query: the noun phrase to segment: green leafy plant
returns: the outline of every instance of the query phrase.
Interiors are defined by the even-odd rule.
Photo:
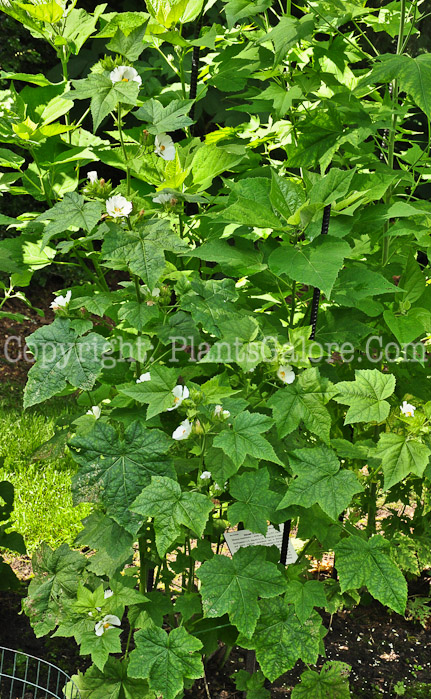
[[[13,485],[7,481],[0,481],[0,519],[2,523],[0,526],[0,549],[5,549],[22,554],[26,554],[26,549],[23,538],[19,533],[12,531],[8,531],[14,523],[9,519],[13,511],[14,491]],[[19,585],[19,580],[10,566],[6,563],[0,554],[0,590],[6,590],[10,588],[17,588]]]
[[[325,629],[319,609],[330,612],[357,603],[364,589],[387,608],[404,615],[407,602],[406,573],[418,575],[428,563],[430,416],[427,364],[431,311],[428,263],[430,205],[418,196],[429,178],[430,56],[408,54],[411,36],[420,31],[421,1],[390,3],[378,9],[361,2],[313,1],[283,9],[274,3],[202,2],[147,3],[147,12],[113,12],[100,4],[92,14],[63,3],[4,3],[0,7],[53,47],[62,66],[63,82],[53,84],[42,75],[3,74],[11,83],[1,97],[0,138],[5,145],[0,186],[11,195],[27,194],[47,207],[2,222],[18,230],[17,238],[0,243],[0,261],[13,286],[29,284],[35,261],[23,255],[29,242],[50,259],[80,270],[87,281],[59,291],[52,304],[57,317],[26,340],[34,358],[25,393],[26,408],[57,395],[76,393],[80,414],[71,418],[69,449],[79,467],[72,486],[75,503],[90,502],[94,507],[75,543],[95,552],[88,557],[64,545],[55,551],[44,545],[33,557],[34,577],[24,606],[37,633],[73,637],[94,664],[75,679],[84,697],[115,696],[175,699],[203,673],[204,663],[222,643],[255,651],[260,670],[256,676],[237,675],[238,688],[252,696],[265,696],[263,677],[273,681],[301,660],[313,666],[324,652]],[[260,535],[293,521],[304,544],[296,562],[285,568],[278,547],[253,545],[227,555],[222,533],[238,525]],[[306,670],[293,695],[348,696],[347,667],[328,662],[320,672]],[[69,65],[89,38],[105,39],[104,54],[78,79],[69,80]],[[307,556],[319,557],[334,551],[338,580],[312,580]],[[382,28],[394,52],[380,51]],[[195,92],[188,87],[196,78],[198,48],[202,59]]]

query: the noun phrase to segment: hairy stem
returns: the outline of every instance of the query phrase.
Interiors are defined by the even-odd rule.
[[[370,486],[368,497],[368,516],[366,530],[367,537],[370,537],[376,533],[376,519],[377,505],[376,501],[377,491],[377,484],[374,480]]]
[[[392,170],[394,165],[394,157],[396,137],[396,132],[398,116],[396,110],[398,106],[399,88],[399,83],[396,78],[391,84],[392,88],[392,113],[391,126],[388,141],[388,165]],[[406,0],[400,0],[400,19],[397,43],[396,51],[396,55],[401,55],[403,48],[403,39],[405,22],[406,8]],[[390,239],[387,234],[391,223],[388,220],[384,228],[382,251],[382,265],[385,266],[389,260]],[[393,193],[393,186],[390,186],[387,191],[385,199],[386,204],[390,203]]]
[[[123,133],[122,122],[122,118],[121,103],[118,103],[117,110],[117,128],[118,128],[121,147],[126,167],[126,176],[127,192],[127,196],[130,196],[131,187],[130,176],[130,168],[128,165],[128,157],[127,152],[125,146]]]

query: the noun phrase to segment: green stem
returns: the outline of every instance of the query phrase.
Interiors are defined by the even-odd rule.
[[[413,16],[411,20],[411,24],[408,35],[404,41],[402,48],[402,52],[404,52],[409,41],[412,33],[415,26],[416,20],[417,8],[418,4],[418,0],[414,0],[414,5]]]
[[[184,58],[185,54],[183,49],[181,52],[179,56],[179,65],[180,71],[179,69],[181,83],[183,99],[186,99],[187,94],[186,91],[186,86],[184,68]]]
[[[125,161],[126,169],[127,196],[130,196],[131,187],[130,176],[130,168],[128,165],[128,157],[127,152],[125,146],[122,126],[122,122],[121,103],[118,103],[117,110],[117,126],[119,133],[120,142],[124,160]]]
[[[366,530],[367,537],[369,538],[376,533],[376,519],[377,505],[376,501],[377,491],[377,484],[374,480],[370,486],[368,497],[368,516]]]
[[[137,301],[139,304],[142,303],[142,295],[141,293],[139,277],[137,275],[133,275],[133,280],[134,282]],[[136,366],[137,376],[139,377],[141,373],[141,364],[137,359],[136,362]],[[138,339],[141,334],[139,330],[138,335]]]
[[[234,647],[235,646],[230,645],[226,645],[225,648],[225,652],[222,659],[220,663],[220,668],[223,668],[228,660]]]
[[[394,165],[394,157],[396,137],[396,132],[398,116],[396,110],[398,106],[399,88],[399,83],[396,78],[392,83],[392,113],[391,126],[388,141],[388,165],[392,170]],[[406,0],[400,0],[400,19],[397,43],[396,51],[396,55],[401,55],[403,48],[403,41],[405,21],[406,5]],[[382,251],[382,265],[385,266],[389,258],[390,239],[387,234],[391,223],[388,220],[384,228]],[[385,199],[386,204],[390,203],[393,192],[393,186],[388,188]]]
[[[194,577],[194,565],[193,560],[190,564],[189,570],[188,583],[188,591],[191,592],[193,591]],[[190,537],[187,537],[186,542],[186,546],[189,557],[191,558],[191,544]]]
[[[307,541],[303,548],[298,555],[297,563],[298,562],[304,557],[304,556],[307,550],[315,540],[315,539],[314,535],[312,538]]]
[[[66,46],[62,46],[62,54],[60,58],[61,62],[64,82],[67,83],[68,81],[68,63],[69,57],[67,51]],[[65,122],[66,126],[70,126],[70,121],[68,112],[65,115]],[[67,139],[70,146],[71,143],[71,134],[69,130],[67,133]]]
[[[103,292],[105,290],[98,277],[90,270],[81,257],[77,251],[75,254],[75,256],[78,261],[79,265],[85,273],[86,277],[96,284]]]
[[[179,221],[180,237],[183,238],[184,236],[184,225],[181,212],[180,211],[178,215]]]
[[[357,23],[357,22],[353,20],[353,23],[355,27],[360,34],[372,49],[377,57],[378,55],[379,57],[379,53],[378,51],[375,47],[374,45]]]
[[[40,189],[44,196],[49,206],[52,207],[53,205],[53,201],[50,195],[46,190],[45,181],[41,169],[37,160],[35,156],[34,149],[30,148],[29,150],[36,166],[38,172],[40,185]]]
[[[126,645],[125,654],[125,660],[127,661],[129,653],[129,648],[133,632],[133,628],[131,624],[130,627]]]
[[[110,290],[100,266],[99,262],[98,262],[97,258],[93,258],[92,261],[97,275],[99,280],[105,291],[109,292]]]
[[[154,590],[157,590],[157,587],[160,579],[162,568],[161,564],[157,567],[157,571],[154,582],[153,587]]]
[[[159,47],[155,46],[154,47],[164,59],[167,63],[173,72],[180,78],[180,74],[179,72],[172,62],[163,52]]]
[[[296,304],[296,281],[294,280],[292,285],[291,306],[290,313],[289,326],[293,328],[294,319]]]
[[[139,590],[144,595],[146,591],[146,579],[147,573],[146,556],[147,544],[145,535],[138,538],[140,565]]]

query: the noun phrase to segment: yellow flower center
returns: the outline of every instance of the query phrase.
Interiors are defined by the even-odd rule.
[[[163,151],[165,150],[165,146],[164,145],[160,145],[160,150]]]
[[[282,371],[280,373],[281,378],[284,379],[285,377],[285,373],[286,372]]]
[[[130,80],[126,78],[122,78],[123,83],[124,82],[128,82]]]
[[[178,397],[174,397],[174,403],[176,403],[180,400],[179,399]]]
[[[106,622],[103,624],[103,628],[108,629],[110,626],[111,625],[107,622]]]
[[[117,213],[121,213],[121,208],[118,207],[114,207],[114,211]]]

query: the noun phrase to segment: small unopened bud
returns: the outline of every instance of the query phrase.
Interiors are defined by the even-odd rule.
[[[145,214],[145,209],[141,209],[138,214],[140,216],[144,216]]]
[[[170,200],[170,204],[171,206],[175,206],[178,202],[178,200],[174,197],[173,196]]]
[[[105,185],[105,181],[106,182],[104,178],[100,178],[99,183],[101,186]]]
[[[197,435],[201,435],[204,434],[204,430],[201,424],[199,419],[196,419],[193,425],[193,433]]]

